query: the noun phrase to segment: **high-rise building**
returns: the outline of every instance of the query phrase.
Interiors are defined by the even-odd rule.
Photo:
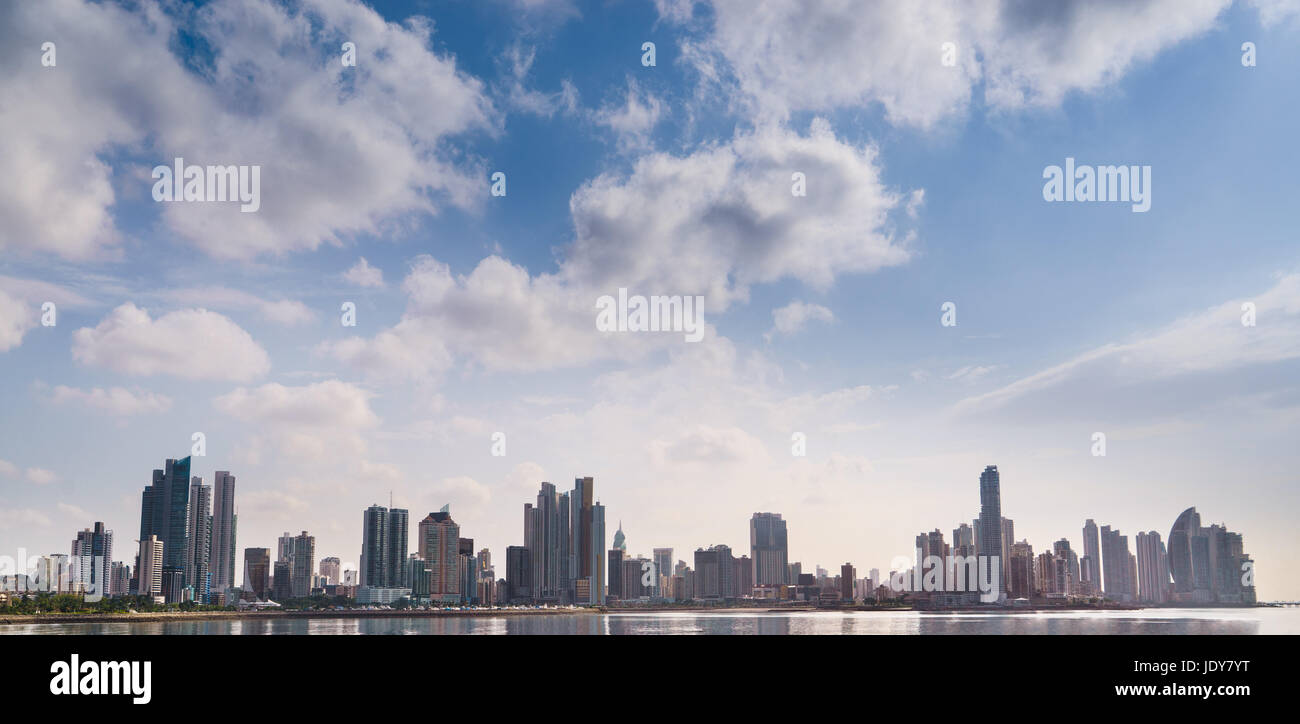
[[[271,593],[270,579],[271,569],[270,548],[245,548],[244,553],[244,567],[243,590],[251,592],[256,601],[264,601]]]
[[[552,483],[542,482],[535,506],[525,506],[527,519],[525,541],[530,551],[533,578],[532,587],[534,600],[556,603],[560,600],[561,536],[558,493]]]
[[[579,603],[590,603],[604,595],[597,592],[603,585],[603,570],[605,555],[603,540],[597,543],[597,525],[595,519],[597,504],[594,497],[594,477],[576,478],[573,491],[567,495],[570,531],[568,535],[570,552],[572,581],[588,580],[588,600],[578,600]],[[599,537],[603,538],[603,520],[600,524]]]
[[[341,560],[336,557],[327,557],[322,559],[319,566],[320,576],[323,585],[337,585],[341,583]]]
[[[752,580],[755,586],[780,585],[794,582],[788,577],[788,540],[786,523],[779,513],[755,512],[750,520],[750,556],[753,568]],[[696,571],[698,577],[699,571],[697,565]]]
[[[1255,603],[1255,589],[1253,579],[1253,561],[1244,551],[1242,535],[1228,531],[1224,525],[1202,526],[1200,516],[1194,507],[1181,512],[1169,534],[1167,557],[1173,583],[1173,599],[1181,603],[1230,602]]]
[[[460,568],[459,537],[460,527],[454,522],[448,510],[431,513],[418,524],[419,557],[426,562],[430,572],[430,596],[432,601],[455,602],[460,600]]]
[[[181,572],[183,582],[189,552],[190,494],[190,477],[191,457],[166,460],[164,469],[154,469],[152,481],[144,490],[142,497],[140,534],[138,540],[145,541],[154,535],[163,546],[164,555],[162,568]]]
[[[236,478],[227,471],[215,471],[212,489],[213,500],[210,566],[212,579],[212,591],[223,592],[235,584],[236,535],[235,492]]]
[[[606,509],[601,503],[597,502],[592,505],[590,545],[595,559],[592,564],[590,586],[590,604],[595,605],[604,605],[606,601],[607,576],[605,550],[605,519]]]
[[[1090,595],[1100,594],[1102,590],[1101,561],[1098,528],[1093,519],[1087,519],[1082,531],[1084,555],[1081,577],[1087,580],[1087,587],[1085,592]]]
[[[271,586],[272,590],[272,600],[285,601],[294,598],[292,583],[292,562],[288,559],[276,560],[273,567],[274,574]]]
[[[508,546],[506,552],[506,596],[509,603],[518,603],[527,601],[532,599],[531,589],[532,577],[529,557],[531,551],[525,546]]]
[[[291,561],[291,590],[293,598],[305,598],[311,595],[312,582],[315,565],[315,539],[305,531],[293,539],[293,551]]]
[[[753,593],[753,564],[748,555],[735,558],[734,577],[734,595],[739,598],[751,597]],[[667,570],[661,574],[661,581],[667,581]],[[671,560],[671,549],[669,549],[669,560]]]
[[[211,487],[203,485],[201,477],[195,476],[191,478],[189,499],[190,498],[185,586],[193,590],[194,601],[205,605],[209,599],[210,580],[211,512]]]
[[[363,512],[363,538],[360,565],[360,585],[376,588],[399,588],[410,587],[406,579],[409,535],[409,512],[405,509],[388,509],[376,504]]]
[[[854,584],[856,577],[856,572],[854,568],[851,564],[847,562],[841,566],[840,579],[840,596],[841,600],[851,602],[855,599]]]
[[[286,531],[278,540],[276,561],[291,561],[294,549],[294,536],[290,533]]]
[[[735,597],[734,572],[735,562],[729,547],[724,545],[714,545],[707,549],[699,549],[695,550],[696,599],[726,599]]]
[[[1012,545],[1008,560],[1008,570],[1007,591],[1008,596],[1014,599],[1023,598],[1028,599],[1034,595],[1035,585],[1035,561],[1032,547],[1026,539]]]
[[[1136,553],[1139,600],[1150,603],[1159,604],[1166,602],[1169,584],[1169,575],[1166,550],[1159,533],[1155,531],[1139,532],[1136,537]]]
[[[163,571],[165,560],[165,543],[156,536],[152,534],[139,541],[140,545],[137,567],[137,595],[152,597],[163,596]]]
[[[672,576],[673,548],[654,548],[652,555],[655,567],[656,587],[658,588],[658,582]],[[752,565],[751,559],[747,556],[737,560],[743,560],[745,564]],[[752,570],[746,573],[746,580],[752,580]],[[661,597],[664,595],[661,590],[656,590],[656,595]]]
[[[616,599],[622,599],[626,598],[623,585],[623,572],[624,551],[619,548],[612,548],[607,552],[609,577],[608,588],[608,597]]]
[[[1076,595],[1081,592],[1079,584],[1080,576],[1080,562],[1077,555],[1070,546],[1068,539],[1063,538],[1053,543],[1053,553],[1062,560],[1064,578],[1066,582],[1060,592],[1067,595]]]
[[[130,588],[131,570],[129,566],[121,562],[113,561],[110,565],[110,594],[116,597],[130,595]]]
[[[1000,491],[1000,478],[997,466],[989,464],[980,476],[980,492],[981,508],[979,520],[980,534],[981,538],[978,544],[979,555],[991,558],[997,556],[1000,560],[998,567],[999,573],[1008,571],[1006,557],[1002,555],[1004,543]],[[1004,598],[1007,591],[1006,575],[1000,575],[998,585],[999,596]],[[981,562],[981,569],[985,565],[992,565]]]
[[[88,528],[78,532],[72,543],[71,557],[74,562],[74,572],[79,589],[87,594],[105,597],[123,594],[125,590],[117,591],[113,589],[112,566],[112,531],[107,529],[103,522],[95,522],[93,528]]]
[[[1136,576],[1132,563],[1132,555],[1129,548],[1127,536],[1121,535],[1119,529],[1112,530],[1110,526],[1102,526],[1100,530],[1103,586],[1105,596],[1109,599],[1122,602],[1129,602],[1135,599],[1134,583]]]

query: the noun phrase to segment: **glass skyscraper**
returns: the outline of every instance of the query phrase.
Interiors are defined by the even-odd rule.
[[[1000,495],[1000,476],[996,465],[988,465],[980,476],[980,494],[981,508],[979,520],[979,555],[989,558],[990,563],[980,562],[981,567],[987,565],[994,571],[992,558],[998,558],[996,569],[999,573],[998,592],[1003,598],[1007,590],[1007,583],[1002,571],[1006,570],[1006,562],[1001,560],[1003,544],[1003,528]]]

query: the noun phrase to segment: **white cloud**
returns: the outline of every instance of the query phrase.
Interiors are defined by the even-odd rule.
[[[26,480],[31,483],[37,485],[47,485],[58,480],[58,475],[47,469],[36,467],[29,467],[26,471]]]
[[[803,329],[806,324],[811,321],[830,322],[834,320],[834,316],[830,309],[820,305],[795,300],[783,307],[773,310],[774,327],[765,334],[765,338],[770,339],[776,334],[791,334]]]
[[[990,392],[961,400],[952,410],[959,415],[980,415],[1014,404],[1042,404],[1045,409],[1058,409],[1062,395],[1077,396],[1081,405],[1085,400],[1115,406],[1122,402],[1144,405],[1152,413],[1168,394],[1166,385],[1184,383],[1188,400],[1207,400],[1218,387],[1206,384],[1207,376],[1300,359],[1300,273],[1280,276],[1273,287],[1254,297],[1230,301],[1179,320],[1135,341],[1106,344]],[[1248,302],[1256,304],[1257,326],[1249,327],[1242,325],[1242,304]],[[1137,391],[1145,388],[1156,397],[1139,397]]]
[[[1268,27],[1296,16],[1300,16],[1300,0],[1250,0],[1250,4],[1258,10],[1260,17],[1261,24]]]
[[[34,325],[36,318],[34,310],[30,308],[20,299],[13,297],[0,289],[0,353],[14,348],[20,345],[25,334]]]
[[[361,257],[352,267],[342,275],[345,280],[355,285],[363,287],[375,287],[380,288],[384,287],[384,283],[382,270],[369,264],[365,258]]]
[[[748,0],[711,0],[714,23],[702,40],[685,42],[682,55],[700,71],[702,79],[736,89],[739,99],[758,113],[782,119],[793,111],[822,111],[879,104],[894,124],[928,127],[969,107],[974,89],[981,86],[988,106],[1000,110],[1055,106],[1071,91],[1091,92],[1115,81],[1134,65],[1209,29],[1230,0],[1154,0],[1104,4],[1022,2],[1018,0],[971,3],[957,0],[917,3],[900,0],[866,3],[837,0],[815,3],[781,0],[756,5]],[[687,2],[659,2],[661,17],[680,23],[690,18]],[[957,60],[951,67],[941,64],[942,44],[955,43]]]
[[[433,484],[431,496],[436,504],[450,504],[454,510],[458,505],[468,507],[472,509],[481,508],[491,502],[492,497],[490,489],[469,476],[455,476],[441,479]]]
[[[945,377],[950,380],[960,380],[968,382],[973,382],[1002,367],[1002,365],[968,365],[957,369]]]
[[[773,126],[739,134],[728,144],[705,148],[683,158],[659,152],[640,158],[629,176],[602,175],[577,190],[570,203],[577,235],[563,267],[567,283],[612,294],[619,287],[663,294],[704,294],[708,310],[724,311],[732,302],[745,299],[752,284],[792,278],[820,288],[828,287],[838,274],[873,271],[906,262],[911,254],[890,225],[889,214],[900,206],[901,197],[882,183],[874,147],[856,147],[838,140],[826,121],[815,119],[807,136]],[[798,171],[807,177],[807,196],[792,194],[792,175]]]
[[[116,308],[95,327],[78,329],[73,336],[73,357],[85,365],[105,367],[121,373],[140,376],[167,374],[186,379],[246,381],[265,375],[270,369],[269,357],[247,332],[223,315],[202,309],[189,309],[170,312],[153,321],[147,311],[128,302]]]
[[[19,476],[21,472],[19,467],[6,460],[0,459],[0,476],[7,478],[15,478]]]
[[[450,137],[469,131],[495,131],[496,115],[479,82],[459,71],[453,58],[433,51],[433,23],[416,16],[401,24],[385,22],[376,12],[353,0],[313,0],[287,5],[261,0],[217,0],[185,14],[185,29],[214,52],[210,63],[194,72],[170,51],[179,29],[174,16],[149,3],[127,9],[111,3],[10,4],[0,25],[0,45],[12,56],[0,83],[0,130],[9,152],[0,157],[0,248],[53,252],[73,260],[105,255],[119,242],[111,210],[116,200],[107,154],[125,149],[145,157],[147,165],[171,163],[177,155],[197,164],[261,165],[261,209],[242,214],[235,203],[169,203],[161,208],[167,230],[216,257],[243,259],[339,243],[351,235],[375,232],[409,214],[435,213],[444,203],[472,207],[485,188],[478,163],[448,151]],[[41,68],[39,53],[18,50],[36,47],[53,36],[59,39],[57,68]],[[357,67],[341,67],[339,45],[346,39],[357,44]]]
[[[289,326],[312,323],[316,318],[315,313],[302,302],[294,300],[280,300],[266,303],[260,309],[263,316],[268,320],[281,325]]]
[[[666,104],[651,93],[642,91],[635,79],[629,78],[626,92],[621,102],[603,106],[592,114],[595,124],[607,128],[615,134],[619,149],[623,151],[636,151],[650,148],[649,136],[664,114]]]
[[[265,320],[284,326],[291,326],[313,323],[316,319],[316,313],[301,301],[284,299],[276,300],[267,300],[249,292],[220,286],[187,286],[168,290],[158,294],[159,298],[174,303],[207,308],[248,311],[254,311]]]
[[[119,387],[113,387],[109,389],[97,388],[86,390],[59,385],[52,389],[51,400],[57,404],[72,403],[107,412],[114,415],[123,416],[142,414],[162,414],[172,407],[172,399],[164,395],[138,389],[134,391]]]
[[[446,264],[425,255],[416,259],[403,285],[410,301],[400,323],[369,338],[355,337],[320,344],[316,352],[350,364],[378,380],[435,380],[459,358],[492,370],[532,370],[585,365],[603,359],[634,359],[681,342],[680,335],[599,333],[595,326],[596,298],[627,287],[630,294],[705,296],[705,318],[747,298],[750,285],[792,278],[825,289],[840,274],[869,272],[908,261],[908,236],[894,230],[890,213],[903,208],[904,196],[883,186],[874,148],[841,143],[824,120],[816,119],[807,135],[772,127],[741,134],[725,145],[707,147],[683,158],[659,152],[639,159],[629,175],[604,174],[581,187],[569,201],[577,235],[556,273],[535,274],[496,255],[485,258],[468,274],[456,276]],[[796,198],[791,191],[793,172],[806,174],[808,195]]]
[[[254,388],[238,388],[213,400],[216,409],[243,422],[255,425],[258,431],[245,445],[245,456],[258,461],[268,453],[298,461],[357,460],[368,450],[362,433],[377,426],[380,420],[370,407],[371,394],[356,386],[335,379],[322,382],[296,387],[270,383]],[[377,469],[367,468],[364,472],[369,476]]]

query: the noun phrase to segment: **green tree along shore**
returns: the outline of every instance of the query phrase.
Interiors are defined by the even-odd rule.
[[[77,594],[39,592],[11,598],[8,606],[0,605],[0,615],[82,614],[154,613],[220,611],[237,611],[235,606],[202,605],[191,602],[158,604],[144,596],[127,596],[88,601],[82,596]],[[282,603],[280,610],[322,610],[340,607],[349,608],[358,606],[353,599],[316,595],[308,598],[288,600]]]

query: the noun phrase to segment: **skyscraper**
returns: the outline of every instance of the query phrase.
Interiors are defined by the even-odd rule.
[[[322,585],[336,585],[341,583],[341,560],[336,557],[328,557],[321,559],[319,566],[319,571]]]
[[[197,603],[206,604],[209,598],[210,576],[211,515],[211,487],[203,485],[201,477],[195,476],[191,478],[190,491],[189,532],[187,544],[187,556],[185,585],[193,589],[194,599]]]
[[[314,574],[315,552],[315,539],[305,530],[299,535],[293,539],[293,551],[291,561],[291,590],[293,598],[306,598],[311,594],[312,580]]]
[[[540,601],[559,602],[561,544],[560,517],[558,511],[558,496],[555,486],[548,482],[542,482],[535,506],[525,506],[527,517],[525,543],[529,549],[533,580],[531,585],[534,599]]]
[[[376,504],[365,510],[363,514],[363,538],[360,565],[360,585],[377,588],[399,588],[408,587],[407,576],[409,569],[407,558],[409,535],[409,512],[405,509],[388,509]]]
[[[162,595],[162,575],[165,558],[165,544],[154,534],[140,540],[139,559],[137,565],[137,594],[150,597],[158,597]]]
[[[981,562],[981,568],[986,565],[991,566],[990,570],[996,568],[1000,574],[1008,569],[1002,555],[1003,539],[1003,530],[1000,493],[1000,477],[996,465],[988,465],[980,476],[980,492],[981,508],[979,520],[980,533],[979,554],[990,559],[989,563]],[[999,575],[998,590],[1003,598],[1007,590],[1006,575]],[[990,560],[995,556],[1000,560],[996,563]]]
[[[1064,570],[1063,575],[1066,583],[1059,592],[1068,595],[1076,595],[1080,593],[1079,581],[1080,577],[1080,563],[1077,555],[1070,546],[1068,539],[1063,538],[1053,543],[1053,551],[1056,556],[1061,559]]]
[[[575,478],[575,488],[569,495],[571,532],[570,536],[573,565],[571,573],[574,581],[588,578],[590,595],[589,600],[578,603],[590,603],[598,586],[597,578],[601,578],[597,569],[604,567],[604,543],[595,543],[596,534],[595,525],[594,479],[591,477]],[[603,524],[600,537],[603,537]]]
[[[106,597],[125,592],[113,590],[111,573],[112,563],[112,531],[107,529],[103,522],[95,522],[94,527],[78,532],[71,545],[71,557],[74,562],[74,571],[79,589],[88,594]]]
[[[165,460],[165,468],[153,470],[152,482],[143,491],[139,540],[144,542],[154,535],[163,546],[162,568],[182,572],[186,569],[189,550],[190,457],[177,460],[171,459]]]
[[[1100,593],[1102,584],[1101,573],[1101,556],[1100,552],[1098,528],[1093,519],[1087,519],[1082,532],[1083,538],[1084,560],[1083,564],[1084,572],[1081,572],[1081,577],[1085,575],[1088,582],[1087,593],[1095,595]]]
[[[1165,547],[1158,532],[1139,532],[1136,537],[1136,553],[1139,599],[1145,602],[1159,604],[1166,602],[1169,582],[1169,573]]]
[[[431,513],[418,524],[419,557],[425,561],[430,573],[430,596],[432,601],[455,602],[460,598],[459,527],[448,512]]]
[[[210,566],[212,579],[211,589],[216,592],[223,592],[235,584],[236,533],[235,506],[234,502],[236,478],[227,471],[215,471],[212,488],[213,502]]]
[[[1131,585],[1137,577],[1132,569],[1132,555],[1129,549],[1127,536],[1121,535],[1119,529],[1112,530],[1110,526],[1102,526],[1100,530],[1103,585],[1106,598],[1127,603],[1135,598]]]
[[[511,603],[519,603],[532,599],[530,587],[532,580],[529,557],[529,549],[525,546],[508,546],[506,550],[506,600]]]
[[[656,587],[655,596],[664,596],[660,582],[663,578],[672,576],[673,548],[654,548],[652,553],[655,569],[655,583]],[[744,563],[751,566],[751,570],[746,572],[744,577],[746,581],[752,581],[752,560],[746,555]],[[747,588],[745,594],[750,593]]]
[[[266,600],[270,592],[270,581],[271,567],[270,550],[266,548],[246,548],[244,554],[244,567],[243,590],[251,592],[255,599],[261,601]]]
[[[388,578],[388,510],[376,504],[366,509],[363,514],[363,538],[360,559],[360,585],[372,587],[386,587]]]
[[[782,519],[781,514],[755,512],[750,520],[750,557],[752,561],[753,573],[752,579],[755,586],[778,585],[794,582],[787,580],[788,564],[788,543],[786,522]]]
[[[607,560],[604,553],[605,541],[605,507],[597,501],[592,505],[590,544],[592,549],[591,553],[594,559],[591,570],[590,593],[590,604],[595,605],[604,605],[606,597],[607,573],[605,565]]]

